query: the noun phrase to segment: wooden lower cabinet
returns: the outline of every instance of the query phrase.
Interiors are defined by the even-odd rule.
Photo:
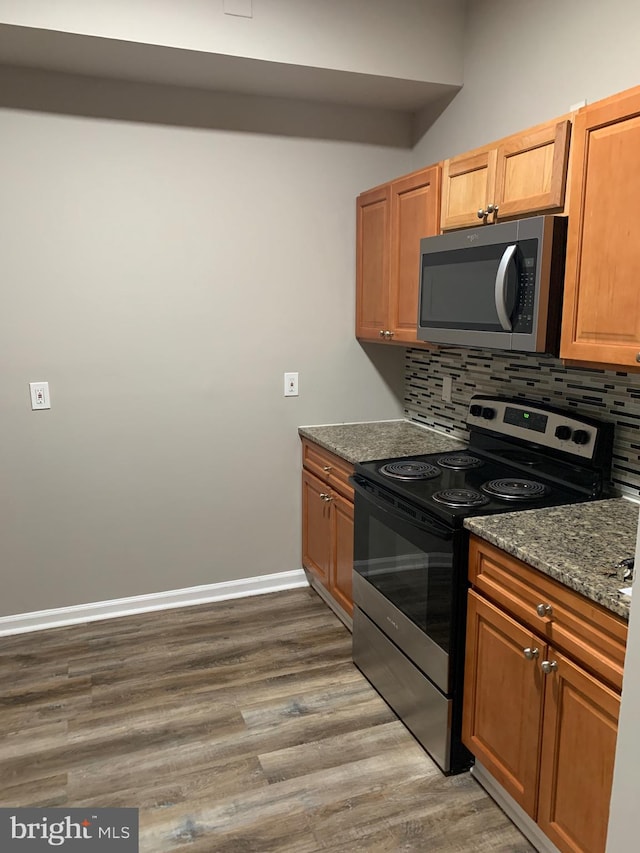
[[[352,617],[353,523],[353,491],[347,480],[354,467],[314,443],[303,439],[302,506],[302,564],[348,616]]]
[[[605,851],[620,702],[620,696],[554,649],[549,649],[548,660],[557,664],[557,670],[545,678],[545,694],[538,816],[538,824],[559,849],[570,851]]]
[[[535,637],[516,621],[471,590],[468,599],[466,676],[463,724],[463,739],[467,747],[529,815],[535,819],[537,804],[538,780],[538,757],[540,753],[543,687],[540,668],[524,656],[523,649],[540,647]]]
[[[538,573],[535,595],[527,602],[515,592],[534,569],[473,536],[470,551],[470,581],[481,588],[469,590],[463,724],[463,741],[477,759],[535,822],[559,850],[569,853],[604,853],[606,840],[620,700],[614,660],[620,653],[613,641],[610,662],[602,651],[597,658],[587,646],[582,660],[575,650],[568,627],[576,613],[569,609],[567,589]],[[585,614],[580,638],[607,636],[621,628],[610,621],[623,621],[574,592],[577,610]],[[545,616],[538,613],[532,601],[553,602]],[[567,648],[560,649],[549,638],[566,638]],[[504,588],[498,580],[504,572]]]

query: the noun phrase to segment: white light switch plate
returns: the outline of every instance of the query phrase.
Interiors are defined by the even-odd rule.
[[[48,382],[29,382],[30,389],[31,403],[32,410],[42,410],[51,408]]]
[[[289,372],[284,374],[284,397],[298,396],[298,372]]]

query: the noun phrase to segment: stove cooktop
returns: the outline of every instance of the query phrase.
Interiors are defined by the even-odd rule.
[[[401,499],[453,526],[461,526],[465,517],[581,502],[605,496],[603,484],[607,482],[611,462],[613,435],[613,425],[577,413],[522,399],[475,395],[470,402],[467,419],[470,436],[468,447],[456,451],[358,463],[355,467],[355,481],[380,490],[381,499],[391,502]]]
[[[448,458],[453,454],[435,454],[391,460],[381,460],[359,463],[355,467],[355,472],[383,489],[435,515],[455,526],[460,525],[465,517],[541,507],[548,507],[592,499],[593,495],[568,484],[550,483],[543,477],[537,480],[535,467],[523,470],[484,456],[476,451],[463,454],[476,460],[468,467],[458,468],[448,467]],[[425,469],[426,477],[394,475],[395,471],[412,473]]]

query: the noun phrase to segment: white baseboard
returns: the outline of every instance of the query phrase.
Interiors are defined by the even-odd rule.
[[[123,598],[0,617],[0,637],[5,636],[136,614],[244,597],[309,586],[303,569],[284,572],[230,581]]]

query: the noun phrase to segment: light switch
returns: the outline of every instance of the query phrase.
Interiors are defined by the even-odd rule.
[[[298,396],[298,372],[288,372],[284,374],[284,397]]]
[[[48,382],[32,382],[28,384],[30,385],[31,404],[32,410],[42,410],[51,408]]]

